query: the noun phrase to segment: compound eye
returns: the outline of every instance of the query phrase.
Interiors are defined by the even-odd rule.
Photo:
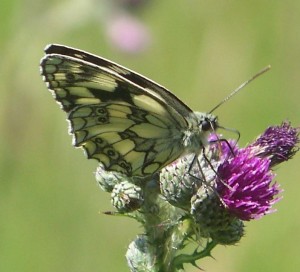
[[[205,119],[202,123],[201,125],[202,131],[208,131],[212,129],[212,126],[210,122],[208,121],[210,120]]]

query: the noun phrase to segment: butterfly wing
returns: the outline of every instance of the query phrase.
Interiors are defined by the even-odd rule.
[[[154,173],[180,156],[184,151],[183,139],[189,124],[186,117],[192,114],[191,110],[175,96],[166,89],[150,80],[114,63],[82,51],[59,45],[50,45],[45,49],[46,55],[41,62],[41,72],[45,81],[52,92],[56,100],[67,113],[70,124],[70,132],[73,136],[73,144],[77,147],[83,147],[88,157],[95,159],[103,163],[106,170],[117,171],[130,176],[146,176]]]

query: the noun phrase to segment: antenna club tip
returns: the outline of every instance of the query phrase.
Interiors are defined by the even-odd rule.
[[[249,80],[248,80],[247,84],[248,83],[254,79],[258,77],[266,72],[267,72],[271,69],[271,65],[268,65],[265,67],[260,71],[256,74]]]
[[[268,65],[264,68],[262,69],[260,73],[263,73],[269,71],[272,67],[270,64]]]

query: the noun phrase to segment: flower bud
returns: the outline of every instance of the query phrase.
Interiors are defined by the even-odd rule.
[[[216,242],[219,244],[226,245],[233,245],[239,242],[242,237],[243,237],[244,233],[244,224],[242,220],[235,218],[233,218],[227,227],[221,230],[217,230],[217,231],[211,233],[211,238]]]
[[[192,198],[191,205],[191,213],[195,221],[198,225],[200,230],[200,235],[203,237],[210,237],[212,232],[213,233],[218,231],[223,230],[228,227],[233,217],[224,206],[221,202],[219,197],[216,192],[206,188],[202,187],[198,191],[196,195]]]
[[[184,208],[190,208],[190,203],[191,197],[195,194],[199,185],[199,179],[191,176],[193,173],[188,172],[190,166],[192,162],[192,156],[186,156],[179,159],[173,163],[162,169],[160,176],[160,187],[161,193],[169,203],[177,207]]]
[[[155,269],[154,271],[155,257],[152,256],[152,251],[147,239],[147,235],[139,235],[135,240],[131,242],[126,253],[126,256],[127,262],[131,272],[138,272],[142,271],[145,272],[149,272],[156,271]]]
[[[111,198],[112,204],[118,211],[122,213],[126,213],[131,212],[140,208],[144,201],[143,192],[141,188],[141,187],[127,181],[123,181],[120,183],[116,184],[112,191]]]
[[[107,192],[112,192],[113,189],[116,184],[121,182],[124,178],[122,175],[122,174],[115,172],[111,171],[107,171],[105,170],[103,165],[101,164],[100,163],[96,170],[96,172],[95,174],[96,180],[101,189]]]

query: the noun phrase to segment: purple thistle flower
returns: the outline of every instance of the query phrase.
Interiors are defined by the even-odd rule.
[[[190,166],[191,160],[179,160],[173,163],[161,176],[162,193],[171,204],[176,206],[184,196],[184,203],[186,208],[191,202],[191,211],[197,222],[211,234],[215,231],[215,226],[211,222],[216,221],[218,229],[220,227],[219,220],[212,220],[212,214],[209,210],[216,206],[210,205],[215,200],[220,210],[220,215],[221,221],[225,218],[224,223],[225,227],[228,220],[224,214],[224,210],[229,217],[247,221],[260,218],[264,215],[275,211],[271,206],[282,198],[277,195],[282,191],[277,183],[272,183],[275,176],[272,170],[272,166],[290,158],[298,151],[297,145],[299,142],[299,129],[291,127],[288,122],[284,122],[279,126],[269,127],[255,142],[244,148],[239,148],[235,140],[223,140],[221,135],[211,134],[208,139],[210,143],[205,150],[205,153],[201,153],[198,158],[200,164],[192,167],[193,172],[192,175],[182,175]],[[197,190],[197,194],[189,190],[191,188]],[[192,184],[192,187],[187,187],[186,184]],[[187,191],[191,194],[180,194]],[[218,214],[213,210],[214,217]],[[198,182],[197,176],[202,182]]]
[[[218,175],[216,182],[217,188],[219,195],[229,212],[241,219],[247,221],[253,219],[257,219],[268,213],[272,212],[271,206],[280,199],[277,195],[280,192],[279,185],[271,183],[275,175],[270,171],[270,159],[266,158],[260,158],[254,155],[246,148],[244,149],[240,149],[236,156],[223,162],[219,167],[217,171]]]
[[[293,157],[299,148],[295,146],[299,143],[299,135],[300,129],[292,127],[289,122],[284,122],[279,126],[274,126],[267,128],[265,132],[257,138],[255,142],[249,145],[248,148],[257,156],[262,157],[266,157],[270,158],[271,162],[271,166],[276,165]]]
[[[237,148],[234,149],[235,156],[231,156],[228,160],[228,144],[227,147],[222,144],[222,154],[220,159],[221,163],[217,171],[218,175],[216,181],[216,187],[221,199],[231,213],[243,220],[248,220],[260,218],[265,214],[272,212],[272,205],[280,199],[277,195],[281,192],[278,184],[272,184],[272,181],[275,176],[271,170],[271,167],[292,158],[299,149],[297,145],[299,142],[299,128],[292,128],[289,122],[284,122],[279,126],[274,126],[267,128],[265,132],[256,139],[256,141],[245,148],[237,150]],[[223,157],[227,154],[227,158]]]

